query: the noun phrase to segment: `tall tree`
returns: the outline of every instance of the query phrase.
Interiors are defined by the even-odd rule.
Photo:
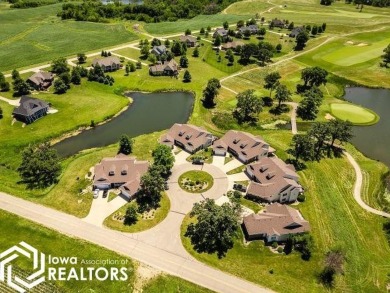
[[[290,101],[291,99],[291,93],[288,89],[286,85],[280,84],[279,84],[276,89],[275,99],[278,101],[278,107],[280,107],[282,102]]]
[[[233,239],[239,227],[239,213],[240,211],[239,204],[235,204],[225,203],[221,206],[216,205],[213,199],[207,199],[203,201],[195,204],[190,214],[191,217],[196,217],[196,222],[189,225],[186,231],[185,236],[189,238],[196,251],[200,253],[205,252],[210,254],[215,252],[219,258],[224,257],[229,249],[233,248]]]
[[[319,161],[322,157],[323,152],[325,149],[325,145],[330,139],[330,133],[329,124],[327,123],[315,122],[312,126],[308,132],[308,135],[314,138],[315,141],[314,146],[314,157]]]
[[[133,139],[129,138],[129,136],[122,134],[119,141],[119,148],[118,153],[122,153],[123,154],[128,155],[132,153],[133,145],[134,142]]]
[[[51,71],[54,73],[58,74],[58,75],[63,73],[68,72],[70,71],[66,58],[62,57],[56,59],[54,59],[51,66]]]
[[[165,180],[161,175],[161,171],[156,167],[152,165],[149,169],[147,173],[146,173],[141,177],[141,181],[140,183],[141,189],[137,197],[137,201],[143,210],[149,210],[153,208],[158,208],[161,197],[161,194],[164,190],[165,184]]]
[[[131,225],[135,224],[138,220],[138,215],[136,207],[132,204],[127,208],[124,219],[124,225]]]
[[[226,20],[223,24],[223,27],[226,31],[229,27],[229,24]]]
[[[270,90],[270,99],[272,96],[272,91],[279,85],[279,81],[281,78],[280,73],[276,71],[271,73],[270,73],[265,76],[264,81],[265,81],[264,88]]]
[[[319,111],[318,107],[316,103],[313,99],[304,98],[299,104],[297,108],[297,115],[304,120],[315,120]]]
[[[217,35],[214,41],[214,46],[218,47],[221,46],[222,42],[222,38],[217,34]]]
[[[157,147],[152,151],[153,163],[156,166],[160,166],[161,168],[161,174],[164,178],[170,175],[172,167],[173,167],[175,160],[175,158],[172,152],[171,148],[165,145],[160,145]]]
[[[189,64],[188,58],[184,55],[182,56],[181,57],[179,63],[182,68],[188,68],[188,64]]]
[[[215,102],[214,99],[218,96],[221,85],[219,80],[215,78],[213,78],[209,80],[207,85],[205,89],[203,91],[203,98],[204,96],[203,102],[204,106],[208,108],[213,107],[215,106]]]
[[[308,135],[296,134],[298,135],[294,135],[289,150],[288,148],[287,153],[293,156],[297,162],[301,159],[306,161],[308,160],[312,160],[314,155],[314,142],[312,137]]]
[[[266,34],[266,29],[263,27],[262,27],[258,30],[258,34],[262,40],[263,38],[264,40],[264,38]]]
[[[44,143],[42,144],[29,146],[23,150],[22,155],[22,162],[18,169],[18,171],[23,181],[23,182],[27,184],[29,188],[44,188],[56,183],[61,172],[61,167],[57,153],[57,151],[50,147],[50,143]]]
[[[3,117],[3,111],[1,107],[0,108],[0,119],[4,118]]]
[[[343,121],[334,119],[329,122],[329,131],[331,139],[330,142],[331,142],[329,146],[330,146],[331,149],[333,147],[336,140],[338,140],[341,144],[344,143],[348,142],[352,139],[353,135],[352,124],[348,121]]]
[[[171,49],[172,53],[176,56],[179,56],[183,54],[183,51],[182,44],[179,42],[174,41]]]
[[[0,91],[3,92],[9,91],[10,87],[9,81],[8,83],[6,80],[4,74],[0,72]]]
[[[187,69],[184,73],[183,78],[183,82],[187,82],[185,83],[191,82],[192,77],[189,71]]]
[[[78,53],[77,55],[78,63],[81,64],[86,62],[87,57],[85,53]]]
[[[273,56],[273,52],[267,49],[260,49],[258,52],[258,53],[257,57],[263,67],[266,64],[264,63],[270,62],[270,61]]]
[[[307,42],[309,39],[309,35],[304,31],[303,31],[299,33],[298,34],[296,37],[296,45],[295,49],[298,50],[302,50],[305,46]]]
[[[253,90],[247,90],[237,95],[237,105],[232,115],[237,119],[239,123],[243,123],[247,122],[252,123],[256,123],[258,119],[258,116],[262,109],[262,102],[260,98],[256,97]]]
[[[312,67],[304,68],[301,73],[301,78],[304,82],[304,87],[308,87],[317,86],[317,87],[323,84],[325,85],[327,81],[327,77],[328,73],[326,70],[316,66],[317,67]]]
[[[191,30],[190,29],[186,29],[185,31],[185,35],[191,35]]]
[[[384,49],[383,53],[384,51],[384,55],[382,56],[384,65],[387,67],[388,65],[389,62],[390,64],[390,44]]]
[[[196,47],[193,52],[193,57],[199,57],[199,51],[198,47]]]

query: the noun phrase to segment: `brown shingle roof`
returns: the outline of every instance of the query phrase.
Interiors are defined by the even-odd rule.
[[[54,77],[54,75],[53,74],[49,72],[40,71],[35,73],[27,79],[33,83],[38,86],[42,84],[43,82],[48,80],[52,81]]]
[[[135,157],[130,157],[120,154],[113,158],[104,158],[100,163],[95,166],[94,185],[105,183],[108,184],[122,184],[124,187],[129,189],[132,193],[136,193],[140,186],[140,180],[143,174],[147,172],[149,165],[148,161],[136,161]]]
[[[110,56],[108,57],[107,57],[99,59],[94,59],[92,63],[94,65],[104,66],[104,67],[116,65],[116,66],[120,65],[120,59],[116,56]]]
[[[243,46],[244,44],[243,42],[239,41],[232,41],[234,42],[229,42],[225,44],[222,45],[222,49],[226,50],[229,49],[235,49],[239,46]]]
[[[169,60],[171,61],[164,61],[162,64],[161,62],[156,64],[156,65],[151,66],[149,70],[153,73],[163,73],[164,71],[168,71],[177,72],[178,68],[178,66],[177,62],[173,59]]]
[[[283,205],[278,203],[274,203],[265,208],[264,212],[257,214],[252,214],[248,216],[244,217],[243,222],[247,232],[249,236],[256,235],[262,235],[266,236],[273,235],[286,235],[291,234],[302,233],[310,231],[310,226],[308,222],[303,218],[299,211],[292,208],[286,205]]]
[[[183,42],[187,42],[196,43],[197,40],[196,37],[195,37],[191,35],[184,35],[180,36],[180,41]]]
[[[263,157],[257,162],[247,166],[247,171],[253,174],[255,180],[250,183],[247,193],[253,196],[256,196],[266,200],[290,187],[301,188],[298,182],[298,176],[293,166],[285,164],[282,160],[277,157]]]
[[[192,149],[195,150],[200,147],[212,141],[213,137],[211,133],[207,132],[205,129],[189,124],[178,124],[176,123],[169,129],[167,134],[163,135],[160,140],[160,143],[166,145],[173,146],[176,141],[180,143],[190,150]]]
[[[240,155],[246,158],[246,161],[249,161],[256,157],[260,155],[260,156],[268,153],[269,145],[259,136],[255,136],[249,133],[234,130],[230,130],[221,138],[214,143],[213,148],[214,149],[220,148],[218,149],[224,148],[227,152],[228,148],[234,151],[238,155]]]

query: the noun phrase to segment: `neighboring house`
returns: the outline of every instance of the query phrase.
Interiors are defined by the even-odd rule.
[[[255,161],[265,156],[274,151],[260,136],[255,136],[249,133],[234,130],[230,130],[221,138],[215,141],[213,145],[213,153],[216,155],[220,155],[225,156],[228,152],[232,154],[245,164]]]
[[[152,50],[151,48],[151,53],[157,56],[160,56],[167,53],[167,49],[165,45],[161,45],[157,46],[153,46]]]
[[[243,42],[239,41],[232,41],[234,42],[229,42],[222,45],[221,49],[224,50],[233,49],[231,50],[236,50],[238,46],[243,46],[244,44]]]
[[[119,58],[115,56],[110,56],[108,57],[103,58],[99,59],[95,59],[92,63],[92,67],[93,66],[99,65],[103,70],[105,72],[115,71],[121,68],[121,63]]]
[[[297,38],[295,37],[301,32],[305,31],[305,28],[303,27],[297,27],[293,29],[292,30],[289,35],[289,37],[293,38]]]
[[[228,37],[228,30],[227,30],[223,28],[217,28],[213,35],[213,38],[216,38],[218,34],[222,39],[224,39]]]
[[[20,105],[14,109],[13,113],[12,113],[14,118],[20,121],[28,124],[33,122],[38,119],[46,115],[49,109],[50,104],[44,101],[27,96],[22,96],[20,99]]]
[[[180,37],[180,42],[185,43],[186,43],[187,47],[195,47],[197,42],[197,41],[196,37],[189,35],[183,35],[181,36]]]
[[[283,20],[281,20],[276,18],[272,20],[270,24],[271,26],[281,28],[285,28],[286,24],[287,23]]]
[[[163,76],[161,75],[168,76],[174,76],[178,75],[178,65],[174,59],[169,60],[171,61],[157,62],[155,65],[151,66],[150,65],[149,71],[150,75],[157,76]]]
[[[168,131],[166,135],[165,133],[160,139],[160,143],[172,147],[175,145],[180,147],[190,153],[194,153],[202,149],[209,147],[212,143],[214,139],[213,135],[204,129],[194,125],[188,124],[179,124],[175,123]]]
[[[282,242],[287,240],[290,235],[302,234],[310,231],[310,224],[304,219],[299,211],[286,205],[282,205],[277,202],[266,207],[264,211],[258,214],[252,214],[243,218],[243,228],[245,236],[248,240],[263,239],[267,242]]]
[[[119,153],[115,158],[103,158],[99,164],[95,165],[94,170],[93,188],[103,189],[105,190],[113,188],[119,188],[122,194],[130,200],[137,194],[140,189],[140,184],[141,178],[147,171],[150,164],[146,161],[138,161],[133,157],[129,157]]]
[[[251,164],[246,167],[246,173],[252,180],[248,188],[246,196],[249,198],[253,198],[267,202],[295,202],[299,194],[303,192],[303,188],[298,182],[299,178],[293,165],[286,164],[276,156],[273,157],[263,157],[258,162]]]
[[[239,28],[239,32],[243,34],[246,32],[244,31],[250,31],[251,34],[254,35],[252,34],[257,34],[259,30],[259,29],[258,25],[250,25],[248,26],[243,26]]]
[[[54,79],[54,75],[50,72],[38,71],[40,72],[35,73],[27,79],[27,83],[33,88],[38,91],[45,90],[50,87]]]

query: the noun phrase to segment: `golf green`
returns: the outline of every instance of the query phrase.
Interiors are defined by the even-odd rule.
[[[345,121],[347,120],[354,124],[361,125],[370,125],[374,124],[378,122],[379,118],[373,111],[367,109],[356,105],[344,103],[330,103],[331,114],[335,117],[341,120]]]

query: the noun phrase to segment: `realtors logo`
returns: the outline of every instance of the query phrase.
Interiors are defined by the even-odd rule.
[[[45,281],[45,254],[38,252],[38,250],[28,244],[24,242],[20,242],[18,246],[14,246],[10,248],[4,252],[0,254],[0,282],[6,282],[8,286],[12,288],[21,293],[26,292],[26,289],[31,289],[36,286]],[[33,260],[33,267],[34,273],[33,273],[25,279],[20,276],[16,275],[13,271],[12,261],[21,256],[23,256]]]

